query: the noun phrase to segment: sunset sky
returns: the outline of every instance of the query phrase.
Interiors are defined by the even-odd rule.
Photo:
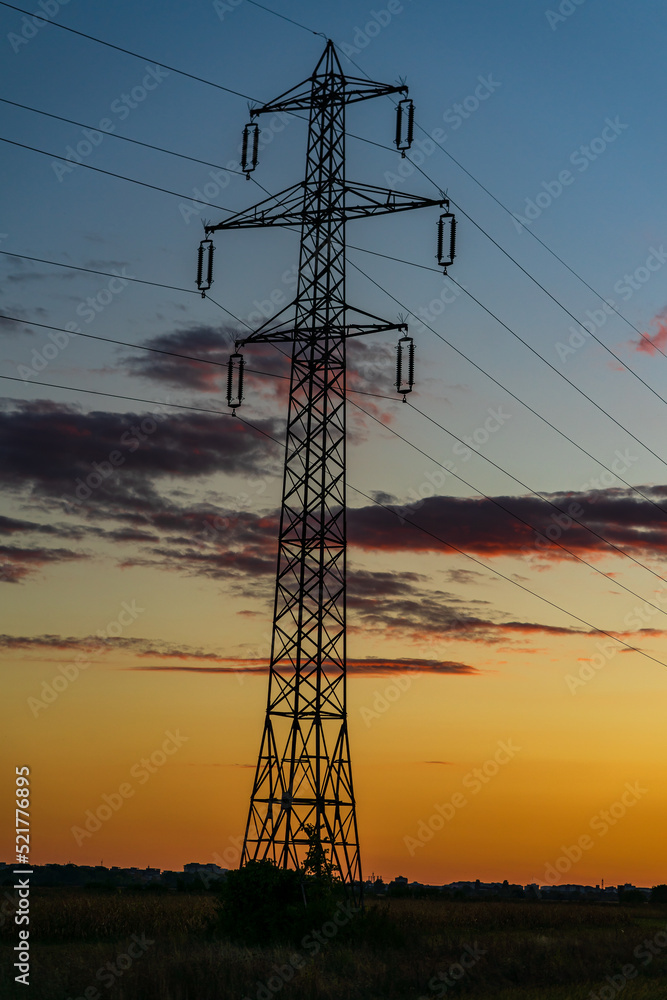
[[[246,348],[247,398],[236,419],[225,407],[225,365],[235,338],[287,303],[294,293],[298,234],[274,230],[218,233],[212,299],[202,300],[193,283],[202,222],[215,222],[302,178],[307,126],[296,117],[267,120],[253,183],[224,169],[236,162],[249,99],[265,103],[310,75],[329,36],[337,43],[344,71],[389,83],[407,80],[420,128],[408,159],[393,150],[395,111],[388,97],[349,107],[347,178],[432,197],[446,190],[459,220],[458,257],[448,280],[434,266],[437,208],[349,223],[347,302],[393,321],[406,314],[417,345],[415,391],[404,406],[394,391],[394,332],[350,343],[348,425],[348,710],[363,871],[440,883],[463,879],[653,885],[665,881],[667,642],[667,232],[664,131],[655,120],[663,87],[666,10],[658,0],[555,3],[416,0],[267,3],[294,24],[249,1],[87,4],[43,0],[44,22],[1,5],[3,181],[0,241],[2,377],[0,448],[4,504],[0,515],[5,775],[26,764],[32,769],[32,862],[180,867],[191,860],[237,866],[264,716],[287,392],[285,358],[271,346]],[[2,860],[13,861],[13,834],[4,809]],[[62,24],[140,55],[140,59],[61,29]],[[100,828],[82,835],[87,817],[106,804]],[[580,860],[552,867],[585,837]]]

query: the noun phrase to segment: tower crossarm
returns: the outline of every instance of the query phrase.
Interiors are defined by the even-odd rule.
[[[336,84],[342,102],[348,104],[398,93],[406,96],[408,89],[406,85],[390,85],[362,78],[351,77],[345,75],[335,50],[334,42],[328,40],[325,51],[311,76],[266,104],[251,109],[250,114],[253,119],[261,114],[294,113],[301,111],[310,111],[313,106],[313,93],[317,88],[318,80],[327,78]]]
[[[300,226],[303,219],[303,202],[304,182],[299,182],[268,198],[244,210],[236,213],[216,225],[205,225],[205,231],[207,236],[219,230],[257,228],[274,225],[279,226]]]
[[[345,209],[346,220],[361,218],[401,211],[413,210],[419,208],[449,205],[445,196],[437,199],[433,199],[372,185],[360,183],[346,183],[345,192],[347,196],[353,196],[361,200],[354,206],[346,202]]]
[[[300,182],[216,224],[205,226],[206,235],[222,230],[261,228],[268,226],[301,226],[304,222],[311,223],[319,221],[316,214],[304,207],[304,183]],[[345,221],[419,208],[448,205],[447,198],[431,199],[382,187],[360,183],[344,185],[344,194],[359,199],[357,204],[346,204],[331,210],[331,214],[340,216],[341,221]]]
[[[332,331],[323,327],[308,327],[302,326],[295,331],[293,319],[275,323],[277,317],[273,317],[247,336],[237,341],[237,347],[243,346],[254,343],[271,343],[290,342],[297,338],[306,339],[330,335]],[[353,322],[347,323],[340,331],[346,337],[355,337],[373,333],[392,331],[407,332],[408,328],[406,322],[391,322],[359,308],[348,306],[348,312],[356,313],[368,319],[375,320],[375,323]],[[294,300],[280,312],[286,312],[295,307],[296,302]]]
[[[312,103],[312,80],[310,79],[301,84],[272,101],[260,107],[251,109],[250,114],[252,118],[264,114],[291,113],[310,110]],[[344,102],[348,104],[397,93],[407,94],[407,87],[401,86],[387,85],[366,80],[347,77],[341,77],[341,82],[345,83]]]

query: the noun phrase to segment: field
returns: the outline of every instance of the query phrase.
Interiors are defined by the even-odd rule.
[[[0,996],[28,996],[33,1000],[122,998],[130,1000],[283,1000],[413,1000],[457,997],[505,1000],[613,1000],[619,993],[623,1000],[667,1000],[667,910],[641,906],[524,902],[455,902],[403,899],[369,903],[365,915],[341,912],[339,923],[324,925],[294,947],[242,947],[225,940],[217,928],[216,897],[212,894],[34,889],[31,898],[31,986],[25,993],[13,983],[12,948],[17,941],[15,924],[6,919],[0,930],[2,957]]]

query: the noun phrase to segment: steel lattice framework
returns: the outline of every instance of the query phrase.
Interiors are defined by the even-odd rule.
[[[244,841],[242,862],[269,857],[282,867],[299,867],[312,841],[312,830],[340,878],[354,886],[362,881],[346,711],[346,600],[345,393],[347,338],[372,332],[407,329],[355,308],[357,322],[349,322],[345,293],[345,223],[352,219],[444,203],[368,185],[345,182],[345,105],[392,93],[405,93],[408,89],[345,76],[330,40],[311,77],[268,104],[252,110],[251,115],[307,112],[309,117],[305,181],[206,229],[207,238],[213,231],[276,225],[301,227],[297,297],[288,307],[238,344],[274,341],[292,343],[291,375],[267,709]]]

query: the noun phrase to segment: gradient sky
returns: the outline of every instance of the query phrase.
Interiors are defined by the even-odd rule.
[[[114,138],[123,135],[225,167],[236,158],[248,100],[157,67],[160,61],[264,102],[309,76],[329,36],[374,80],[407,80],[419,123],[445,150],[417,134],[422,174],[391,150],[348,138],[348,178],[433,197],[445,189],[459,214],[459,255],[449,281],[433,270],[437,209],[349,224],[348,302],[392,320],[409,309],[434,329],[409,319],[417,344],[416,408],[475,447],[469,448],[393,397],[394,333],[363,339],[350,347],[350,386],[393,398],[349,395],[349,717],[364,871],[438,882],[474,878],[545,882],[564,850],[589,836],[576,864],[560,863],[562,882],[667,882],[658,836],[666,819],[664,700],[667,690],[666,460],[667,270],[663,130],[657,127],[667,14],[656,0],[561,3],[416,0],[269,3],[307,31],[248,2],[68,4],[45,0],[48,25],[1,6],[2,94],[9,101],[94,127],[94,146],[78,126],[0,102],[1,136],[32,149],[2,143],[1,314],[2,366],[4,395],[0,431],[4,492],[1,569],[7,774],[28,763],[33,780],[33,861],[176,867],[190,861],[237,863],[263,720],[282,448],[230,415],[169,407],[173,403],[226,412],[222,369],[75,336],[53,340],[36,322],[225,363],[236,326],[228,314],[194,292],[194,263],[202,226],[266,197],[254,182]],[[213,300],[249,324],[291,295],[299,239],[293,232],[219,233]],[[254,178],[273,193],[302,178],[304,122],[292,118],[266,139]],[[240,416],[281,440],[287,404],[284,380],[252,375]],[[387,98],[349,108],[348,132],[391,147],[395,112]],[[83,152],[83,163],[177,192],[168,194],[80,167],[62,170],[68,148]],[[284,361],[271,347],[246,349],[248,366],[284,375]],[[118,807],[90,837],[74,834],[107,795]],[[77,504],[75,491],[113,452],[116,469]],[[158,282],[165,288],[39,263],[28,257]],[[57,28],[60,23],[148,57],[135,58]],[[354,488],[403,511],[430,536],[362,497]],[[81,393],[80,389],[138,397],[147,403]],[[584,522],[570,522],[532,489]],[[583,320],[613,355],[580,331]],[[421,268],[352,249],[392,254]],[[541,542],[537,528],[571,551]]]

